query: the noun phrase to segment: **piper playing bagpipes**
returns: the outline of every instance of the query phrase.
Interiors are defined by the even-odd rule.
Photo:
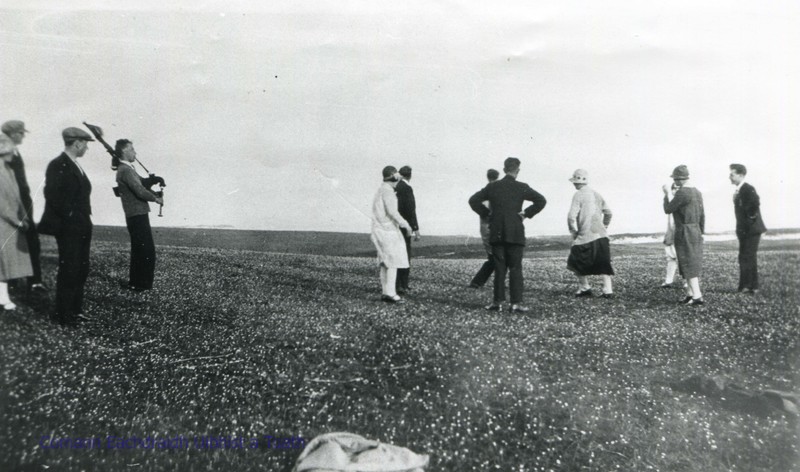
[[[118,169],[121,157],[118,152],[109,145],[103,138],[103,131],[101,127],[83,122],[83,123],[92,133],[95,137],[105,148],[112,158],[111,169],[115,171]],[[148,177],[139,177],[142,185],[146,188],[152,191],[152,187],[157,184],[160,186],[159,191],[153,191],[156,195],[163,198],[163,189],[166,185],[164,179],[161,177],[149,172],[142,162],[137,159],[134,154],[134,161],[138,163],[148,175]],[[116,196],[120,197],[118,188],[116,186],[113,190]],[[161,203],[158,216],[162,216],[162,209],[163,205]]]
[[[153,285],[156,254],[149,218],[149,202],[155,202],[163,207],[163,192],[150,190],[150,186],[158,184],[163,188],[164,182],[162,178],[151,174],[146,178],[140,177],[133,166],[134,162],[138,162],[133,144],[129,139],[118,139],[113,150],[102,138],[102,130],[98,127],[84,123],[112,156],[112,168],[117,170],[115,192],[121,199],[131,243],[131,252],[129,279],[127,283],[122,283],[123,287],[137,292],[151,289]]]

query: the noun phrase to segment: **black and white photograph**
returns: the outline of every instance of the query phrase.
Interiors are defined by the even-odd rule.
[[[5,471],[545,472],[554,471],[796,471],[800,469],[800,185],[800,5],[793,1],[478,0],[377,1],[3,0],[0,10],[0,468]]]

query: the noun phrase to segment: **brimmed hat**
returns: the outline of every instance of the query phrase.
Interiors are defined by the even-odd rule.
[[[689,174],[688,167],[685,165],[678,165],[673,171],[671,176],[670,177],[674,179],[689,179]]]
[[[382,171],[382,175],[384,179],[385,180],[390,178],[397,173],[397,169],[393,166],[389,165],[391,166],[386,166]]]
[[[9,137],[4,134],[0,134],[0,155],[4,155],[13,153],[15,149],[15,145],[13,141]]]
[[[21,132],[25,133],[29,132],[25,127],[24,122],[17,120],[9,120],[2,124],[0,128],[4,134],[9,135],[17,132]]]
[[[588,171],[582,169],[578,169],[573,172],[572,177],[568,180],[573,183],[577,183],[588,184]]]
[[[90,134],[83,130],[79,128],[75,127],[67,127],[62,132],[62,137],[65,141],[72,140],[95,141]]]

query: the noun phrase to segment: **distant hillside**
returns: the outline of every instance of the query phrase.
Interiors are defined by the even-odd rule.
[[[276,231],[242,230],[215,228],[165,228],[155,227],[153,231],[156,244],[162,246],[201,247],[269,252],[360,257],[374,257],[376,253],[369,234],[302,231]],[[485,258],[485,253],[480,238],[465,236],[423,236],[420,241],[413,243],[413,256],[417,258]],[[625,234],[611,236],[616,252],[630,253],[651,252],[654,246],[660,246],[661,234]],[[528,257],[543,253],[553,255],[551,251],[566,253],[571,245],[571,237],[565,235],[528,238]],[[113,226],[95,226],[94,239],[116,242],[127,245],[129,240],[126,228]],[[765,241],[761,245],[778,248],[787,247],[797,247],[798,241]],[[736,245],[735,241],[708,242],[707,246],[728,248]],[[797,234],[796,229],[771,230],[769,234]],[[628,240],[638,244],[625,244]]]

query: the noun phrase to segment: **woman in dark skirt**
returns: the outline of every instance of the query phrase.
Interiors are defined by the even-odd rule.
[[[611,277],[614,273],[611,263],[609,243],[606,230],[611,220],[612,212],[601,195],[592,189],[588,187],[588,171],[581,169],[577,169],[570,180],[578,191],[574,194],[568,216],[568,227],[573,239],[573,243],[567,263],[567,268],[577,275],[579,286],[575,297],[592,297],[592,292],[588,277],[592,275],[601,275],[603,280],[602,298],[613,298],[613,290]]]

